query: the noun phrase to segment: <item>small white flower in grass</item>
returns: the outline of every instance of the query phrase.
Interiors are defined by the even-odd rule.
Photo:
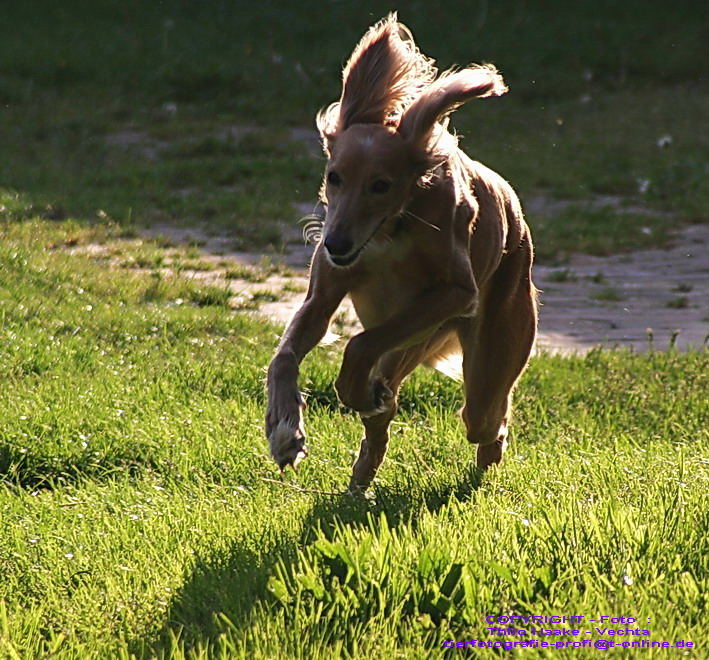
[[[650,227],[642,227],[641,229],[641,233],[645,235],[649,235],[653,232],[652,231]]]
[[[633,580],[629,575],[625,574],[623,576],[623,582],[626,586],[630,586],[633,584]]]
[[[668,135],[662,135],[657,141],[657,147],[663,149],[669,147],[673,142],[672,136]]]
[[[525,518],[523,518],[522,521],[521,521],[524,526],[529,527],[530,525],[531,524],[529,520]]]
[[[72,559],[74,558],[74,554],[70,552],[64,555],[64,557],[68,559]]]
[[[644,179],[641,178],[637,179],[638,189],[639,194],[646,194],[650,186],[651,182],[649,179]]]
[[[33,545],[37,544],[40,540],[39,536],[34,538],[30,538],[28,542]]]

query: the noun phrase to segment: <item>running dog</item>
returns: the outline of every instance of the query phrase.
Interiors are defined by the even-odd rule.
[[[503,459],[511,410],[511,394],[529,359],[537,328],[536,291],[531,280],[533,243],[515,191],[501,176],[467,157],[448,128],[448,114],[471,99],[505,94],[507,89],[500,74],[490,64],[438,73],[433,61],[419,52],[408,29],[392,14],[369,29],[344,67],[341,99],[318,113],[317,123],[328,160],[320,195],[327,210],[321,239],[314,251],[306,300],[289,324],[268,370],[266,431],[272,456],[281,469],[294,466],[308,453],[301,414],[304,406],[298,387],[299,366],[305,355],[319,343],[342,299],[349,294],[364,331],[349,339],[335,387],[341,402],[359,413],[366,432],[351,476],[350,491],[363,491],[369,486],[384,457],[388,441],[388,427],[395,414],[400,384],[421,363],[434,366],[461,352],[466,402],[461,412],[470,442],[478,445],[477,462],[481,470]]]

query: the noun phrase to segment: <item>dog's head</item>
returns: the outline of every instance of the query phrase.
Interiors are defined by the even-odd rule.
[[[409,32],[392,14],[371,28],[355,49],[344,70],[342,95],[339,101],[319,113],[317,122],[328,159],[322,191],[327,210],[323,239],[327,256],[336,267],[347,267],[354,263],[387,220],[397,216],[405,210],[413,188],[421,177],[446,159],[456,144],[442,123],[452,111],[472,98],[503,94],[506,90],[502,78],[493,67],[483,66],[448,72],[438,77],[434,63],[418,51]]]

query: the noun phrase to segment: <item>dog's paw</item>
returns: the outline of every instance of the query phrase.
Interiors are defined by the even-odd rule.
[[[294,428],[286,422],[279,422],[271,432],[269,436],[270,451],[273,458],[276,463],[282,471],[289,465],[295,469],[303,458],[308,455],[308,449],[305,443],[306,438],[303,432],[300,428]]]
[[[391,410],[394,394],[385,381],[381,378],[376,378],[370,382],[370,390],[371,394],[370,399],[373,405],[366,410],[358,412],[362,418],[373,417]]]

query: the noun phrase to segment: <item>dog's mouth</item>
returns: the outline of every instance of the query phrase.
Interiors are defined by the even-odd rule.
[[[363,245],[349,255],[343,256],[335,256],[328,253],[329,258],[333,264],[339,267],[346,267],[351,265],[357,260],[369,241],[366,241]]]
[[[385,216],[379,223],[367,239],[355,250],[347,255],[340,256],[331,254],[326,250],[327,255],[332,264],[338,267],[344,268],[350,266],[355,263],[373,238],[387,219]]]

